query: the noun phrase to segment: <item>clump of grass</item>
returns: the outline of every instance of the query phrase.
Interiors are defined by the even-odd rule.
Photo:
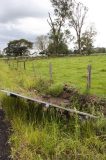
[[[39,78],[35,80],[35,81],[30,88],[32,89],[36,89],[38,92],[43,93],[47,93],[50,83],[50,81],[46,79],[43,78]]]
[[[30,89],[34,89],[38,91],[38,92],[42,94],[42,93],[50,95],[54,97],[58,97],[62,94],[63,90],[63,84],[59,83],[54,83],[49,80],[42,78],[38,78],[38,79],[34,81],[34,82],[30,87]]]
[[[106,72],[106,69],[101,69],[103,70],[99,70],[102,72]]]
[[[59,97],[63,92],[63,85],[61,84],[52,84],[48,89],[48,94],[49,94],[54,97]]]
[[[99,160],[100,159],[106,160],[104,159],[106,158],[105,151],[106,144],[102,141],[95,135],[92,136],[92,135],[88,138],[77,138],[72,135],[72,133],[66,132],[62,130],[59,129],[59,124],[53,121],[52,123],[46,123],[44,127],[40,126],[26,125],[26,123],[20,119],[15,118],[16,121],[13,122],[13,126],[14,132],[10,140],[10,142],[12,146],[12,155],[13,159],[17,159],[24,160],[24,159],[29,160],[40,159],[45,160],[64,159],[68,160],[73,159],[82,159],[93,160],[95,156],[95,158]]]

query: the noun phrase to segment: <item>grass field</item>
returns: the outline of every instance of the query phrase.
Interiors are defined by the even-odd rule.
[[[40,105],[25,101],[22,99],[7,97],[1,94],[0,97],[0,105],[2,106],[6,113],[7,118],[11,123],[12,130],[9,142],[11,146],[11,155],[13,160],[101,160],[106,160],[106,145],[105,141],[106,127],[106,121],[104,117],[101,112],[98,113],[99,106],[96,106],[89,104],[89,108],[85,108],[86,110],[90,108],[94,115],[96,111],[100,118],[95,120],[79,118],[78,115],[70,115],[69,119],[63,115],[59,116],[58,112],[57,112],[51,108],[45,109],[45,107]],[[26,62],[26,70],[23,69],[23,63],[20,63],[18,69],[16,61],[11,61],[8,63],[0,59],[0,88],[8,89],[14,91],[22,93],[31,96],[32,90],[37,90],[46,94],[48,91],[54,95],[58,95],[62,88],[61,88],[64,84],[68,84],[77,88],[84,94],[86,90],[86,79],[87,65],[90,64],[92,65],[92,86],[90,92],[92,94],[98,95],[102,97],[106,97],[106,56],[87,56],[85,57],[72,57],[56,58],[40,59]],[[49,64],[51,63],[53,67],[53,83],[50,85]],[[77,99],[74,99],[73,107],[79,106]],[[33,93],[36,94],[36,92]]]
[[[86,90],[87,69],[87,67],[90,63],[92,66],[92,83],[90,93],[93,94],[101,96],[106,96],[106,56],[87,56],[83,57],[73,57],[59,58],[39,59],[41,60],[27,61],[26,64],[26,70],[23,69],[23,64],[21,63],[20,62],[18,70],[14,69],[16,68],[16,62],[10,61],[10,67],[9,69],[8,64],[0,61],[0,87],[5,88],[9,88],[13,90],[19,91],[20,89],[25,91],[26,90],[32,86],[36,86],[36,81],[39,79],[43,79],[48,80],[50,79],[49,70],[49,63],[51,63],[53,68],[53,78],[54,84],[70,84],[70,86],[73,86],[80,90],[80,92],[85,92]]]

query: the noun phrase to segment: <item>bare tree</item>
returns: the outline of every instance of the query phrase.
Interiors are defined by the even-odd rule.
[[[39,35],[41,36],[37,36],[35,42],[35,46],[39,52],[46,51],[47,47],[48,49],[49,41],[49,37],[46,35]]]
[[[88,11],[87,7],[82,4],[83,3],[77,2],[79,3],[75,2],[74,3],[72,13],[73,14],[69,15],[69,26],[73,27],[76,33],[77,38],[77,42],[79,54],[81,54],[81,39],[82,29],[84,25],[84,20],[85,22],[86,15]]]

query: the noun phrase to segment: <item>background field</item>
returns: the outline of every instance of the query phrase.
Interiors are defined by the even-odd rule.
[[[50,78],[49,69],[49,65],[51,62],[53,69],[53,78],[54,84],[71,84],[69,85],[78,88],[83,94],[86,90],[87,68],[88,64],[92,65],[92,83],[90,93],[93,94],[101,96],[106,96],[106,56],[101,55],[103,56],[95,56],[75,57],[68,57],[54,58],[38,59],[31,61],[27,61],[26,64],[26,70],[24,70],[23,65],[23,63],[19,63],[18,71],[17,69],[17,65],[16,61],[11,61],[10,60],[9,65],[3,61],[0,61],[0,88],[6,88],[17,91],[26,91],[33,86],[35,86],[37,80],[40,79],[44,79],[49,80]]]

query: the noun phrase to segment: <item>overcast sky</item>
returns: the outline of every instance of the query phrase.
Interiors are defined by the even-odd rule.
[[[0,0],[0,48],[4,48],[8,42],[8,41],[16,39],[25,38],[29,40],[34,41],[37,35],[44,34],[48,33],[50,29],[48,23],[47,24],[48,12],[50,12],[52,9],[51,5],[49,1],[50,0]],[[106,47],[106,21],[105,23],[106,17],[105,19],[106,11],[106,0],[80,0],[80,2],[83,2],[89,9],[87,20],[88,23],[94,23],[98,34],[96,38],[95,45],[96,46],[102,46]]]

